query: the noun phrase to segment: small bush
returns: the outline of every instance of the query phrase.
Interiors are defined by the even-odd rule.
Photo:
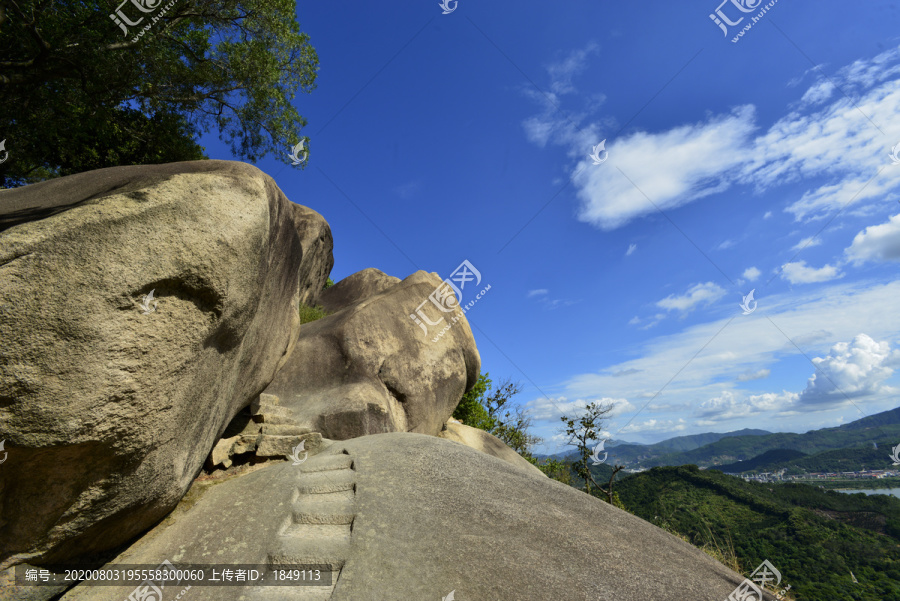
[[[316,320],[326,316],[327,314],[323,307],[319,306],[308,306],[300,303],[299,312],[301,324],[305,324]]]

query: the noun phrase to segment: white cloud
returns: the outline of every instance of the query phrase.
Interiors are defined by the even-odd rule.
[[[768,378],[771,373],[769,369],[761,369],[754,372],[746,372],[738,376],[737,379],[738,382],[743,382],[756,380]]]
[[[749,281],[754,281],[759,278],[761,274],[760,270],[755,267],[750,267],[743,272],[742,277]]]
[[[890,217],[888,222],[868,227],[856,235],[851,245],[844,252],[849,260],[857,264],[867,261],[900,261],[900,214]]]
[[[621,429],[620,433],[624,434],[638,432],[659,432],[676,433],[686,430],[687,425],[684,419],[680,418],[676,420],[666,420],[648,419],[641,422],[631,423]]]
[[[549,141],[568,146],[568,155],[577,161],[571,171],[580,204],[578,218],[603,230],[612,230],[658,210],[673,209],[727,189],[736,184],[752,185],[757,192],[807,179],[818,180],[785,209],[797,220],[820,219],[846,206],[880,200],[900,187],[900,169],[886,169],[888,148],[884,139],[900,139],[900,47],[843,68],[831,78],[855,100],[834,93],[829,82],[817,81],[807,91],[798,105],[761,134],[757,134],[755,107],[747,105],[734,108],[731,113],[710,116],[704,120],[656,132],[638,132],[607,142],[610,160],[600,166],[592,165],[585,155],[604,135],[596,135],[610,124],[596,121],[580,126],[587,114],[561,116],[556,106],[524,122],[529,139],[542,147]],[[552,72],[551,96],[554,103],[572,88],[569,74],[579,72],[582,59],[574,55]]]
[[[859,334],[850,343],[840,342],[834,345],[826,357],[817,357],[812,359],[818,371],[808,380],[806,388],[799,396],[799,404],[817,407],[844,403],[848,397],[853,398],[894,391],[882,385],[893,373],[895,368],[900,366],[900,351],[891,349],[888,341],[877,342],[865,334]]]
[[[596,124],[591,124],[583,128],[579,124],[587,116],[583,113],[562,112],[560,97],[577,92],[572,80],[585,69],[591,56],[598,53],[600,47],[592,42],[583,49],[571,52],[567,57],[546,67],[550,79],[549,92],[539,91],[530,86],[522,89],[524,94],[543,107],[542,113],[523,120],[522,124],[528,140],[542,148],[551,142],[558,144],[584,146],[574,141],[595,137]],[[591,110],[597,110],[605,100],[605,96],[601,94],[592,96]]]
[[[810,357],[825,357],[836,342],[852,340],[862,331],[878,340],[900,340],[900,311],[872,311],[873,307],[892,307],[900,295],[900,281],[884,282],[862,281],[850,283],[832,283],[813,290],[766,294],[766,323],[757,319],[724,317],[688,327],[677,333],[654,337],[628,350],[635,358],[600,366],[591,372],[574,375],[562,384],[566,395],[576,398],[592,398],[599,395],[636,401],[659,395],[652,403],[697,408],[697,399],[721,398],[723,390],[731,390],[735,403],[760,408],[769,402],[778,412],[777,420],[769,413],[747,425],[764,429],[806,431],[810,426],[807,412],[797,413],[797,398],[815,369],[808,362],[800,377],[795,376],[798,353],[795,343]],[[878,393],[855,402],[871,414],[896,407],[896,396],[883,387]],[[761,375],[766,370],[772,370],[763,382],[770,383],[770,398],[741,388],[735,374]],[[686,410],[657,411],[647,408],[637,419],[667,420],[685,416]],[[640,374],[629,377],[614,377],[615,373],[639,370]],[[715,421],[710,418],[706,424],[696,422],[693,427],[714,425]],[[643,442],[651,442],[660,438],[648,435]],[[774,326],[766,326],[770,319]]]
[[[719,244],[717,248],[719,250],[724,250],[733,247],[735,244],[734,240],[728,239]]]
[[[527,403],[527,407],[532,417],[536,420],[549,420],[553,422],[559,422],[560,416],[565,415],[572,416],[583,413],[588,404],[593,403],[610,406],[611,410],[605,418],[610,419],[638,410],[626,398],[613,398],[607,397],[569,400],[565,395],[557,397],[540,397]]]
[[[527,295],[528,298],[539,296],[543,296],[548,294],[548,290],[546,289],[536,289],[528,292]]]
[[[566,58],[561,61],[553,63],[547,67],[551,80],[550,89],[554,94],[561,95],[576,92],[575,88],[572,83],[573,77],[579,74],[586,68],[589,57],[593,54],[599,54],[599,47],[596,43],[591,42],[583,49],[571,52]]]
[[[766,393],[758,395],[746,395],[725,390],[718,396],[702,402],[697,411],[698,416],[715,422],[750,416],[762,413],[782,410],[791,406],[796,400],[797,395],[784,391],[780,394],[772,393]]]
[[[821,245],[823,241],[818,237],[808,237],[801,240],[796,244],[792,248],[792,250],[798,251],[803,249]]]
[[[630,244],[626,252],[626,256],[629,256],[634,253],[637,248],[637,245],[632,243],[633,244]]]
[[[842,277],[844,276],[839,271],[838,267],[827,265],[817,269],[806,265],[805,261],[785,263],[782,267],[781,278],[793,284],[802,283],[810,283],[823,282]]]
[[[830,98],[835,89],[834,85],[828,79],[823,79],[812,86],[805,92],[801,100],[801,103],[806,104],[818,104]]]
[[[605,230],[613,230],[638,217],[681,206],[699,198],[728,189],[734,170],[747,159],[733,149],[746,147],[753,129],[754,109],[746,105],[735,110],[732,114],[713,118],[707,122],[681,126],[661,133],[638,132],[626,137],[608,141],[606,147],[610,154],[609,161],[601,166],[593,166],[586,156],[575,168],[573,178],[581,204],[578,218]],[[588,148],[591,139],[573,139],[580,148]]]
[[[667,310],[677,310],[683,312],[689,312],[701,303],[710,304],[722,298],[725,294],[725,290],[713,282],[707,282],[692,286],[685,295],[671,295],[657,302],[656,305]]]

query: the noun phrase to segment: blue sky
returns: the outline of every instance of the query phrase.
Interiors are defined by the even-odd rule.
[[[734,43],[732,39],[767,3],[746,14],[730,1],[650,2],[478,3],[460,0],[447,16],[435,0],[411,3],[299,2],[298,20],[320,56],[318,88],[295,103],[309,124],[298,136],[309,136],[310,158],[304,170],[272,158],[259,162],[291,199],[323,213],[334,231],[335,281],[370,266],[402,278],[421,268],[446,276],[468,259],[492,288],[468,313],[485,369],[495,380],[508,376],[524,384],[519,400],[530,409],[545,452],[559,451],[559,416],[599,399],[615,405],[605,433],[613,438],[648,443],[684,434],[752,428],[800,432],[847,422],[900,405],[900,281],[900,167],[889,156],[900,140],[900,12],[896,2],[776,2]],[[211,158],[232,159],[225,146],[209,135],[203,141]],[[587,155],[604,138],[608,156],[597,166]],[[718,9],[733,23],[726,36],[709,16]],[[752,289],[758,308],[745,316],[739,304]]]

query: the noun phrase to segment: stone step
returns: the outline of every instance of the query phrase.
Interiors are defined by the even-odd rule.
[[[293,412],[288,408],[276,405],[261,405],[257,411],[253,413],[253,419],[258,423],[285,424],[291,425],[296,423]]]
[[[333,470],[301,473],[297,481],[297,490],[301,495],[331,493],[345,491],[355,491],[355,471],[348,469],[341,469],[339,470]]]
[[[337,492],[303,495],[297,491],[293,502],[291,519],[293,523],[322,524],[351,524],[355,515],[354,493],[351,489]]]
[[[320,455],[314,457],[309,461],[300,466],[299,470],[303,473],[329,471],[347,469],[353,469],[353,459],[348,455],[343,454],[331,455]]]
[[[349,553],[351,536],[351,524],[295,524],[291,523],[282,535],[278,537],[274,551],[269,554],[269,565],[283,564],[306,565],[326,565],[334,569],[341,569]]]

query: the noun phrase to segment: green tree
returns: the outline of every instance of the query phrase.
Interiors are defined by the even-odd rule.
[[[86,1],[50,7],[46,0],[0,0],[0,139],[5,139],[9,159],[0,166],[0,186],[7,187],[97,168],[129,164],[156,163],[204,158],[196,139],[214,127],[236,156],[252,162],[272,152],[286,161],[286,148],[299,142],[305,121],[291,103],[297,92],[314,90],[318,63],[317,54],[295,19],[295,0],[177,0],[170,6],[159,0],[143,0],[144,14],[131,2],[121,6],[122,14],[138,26],[118,25],[110,15],[119,9],[115,2]]]
[[[591,485],[604,494],[610,504],[617,504],[617,498],[613,491],[613,484],[616,474],[625,466],[613,466],[606,489],[599,485],[595,479],[588,462],[594,463],[591,459],[592,449],[588,446],[591,441],[600,441],[599,433],[603,428],[604,421],[613,408],[612,404],[606,403],[591,402],[586,406],[583,414],[579,417],[571,417],[564,415],[561,418],[565,426],[564,434],[569,438],[567,445],[576,447],[578,454],[578,459],[571,464],[573,469],[578,476],[584,480],[585,493],[591,494]]]
[[[542,460],[533,457],[527,458],[530,462],[541,470],[548,477],[567,485],[572,485],[572,475],[570,465],[563,461],[551,458],[547,458]]]
[[[466,425],[488,431],[492,428],[493,424],[485,407],[485,396],[492,383],[488,373],[480,373],[479,377],[472,389],[465,393],[451,416]]]
[[[488,373],[481,373],[474,387],[464,395],[453,414],[454,418],[467,425],[487,431],[501,440],[526,459],[532,458],[531,449],[541,440],[529,433],[532,423],[527,411],[519,407],[514,407],[509,404],[511,399],[522,391],[522,385],[508,378],[502,381],[495,389]]]

